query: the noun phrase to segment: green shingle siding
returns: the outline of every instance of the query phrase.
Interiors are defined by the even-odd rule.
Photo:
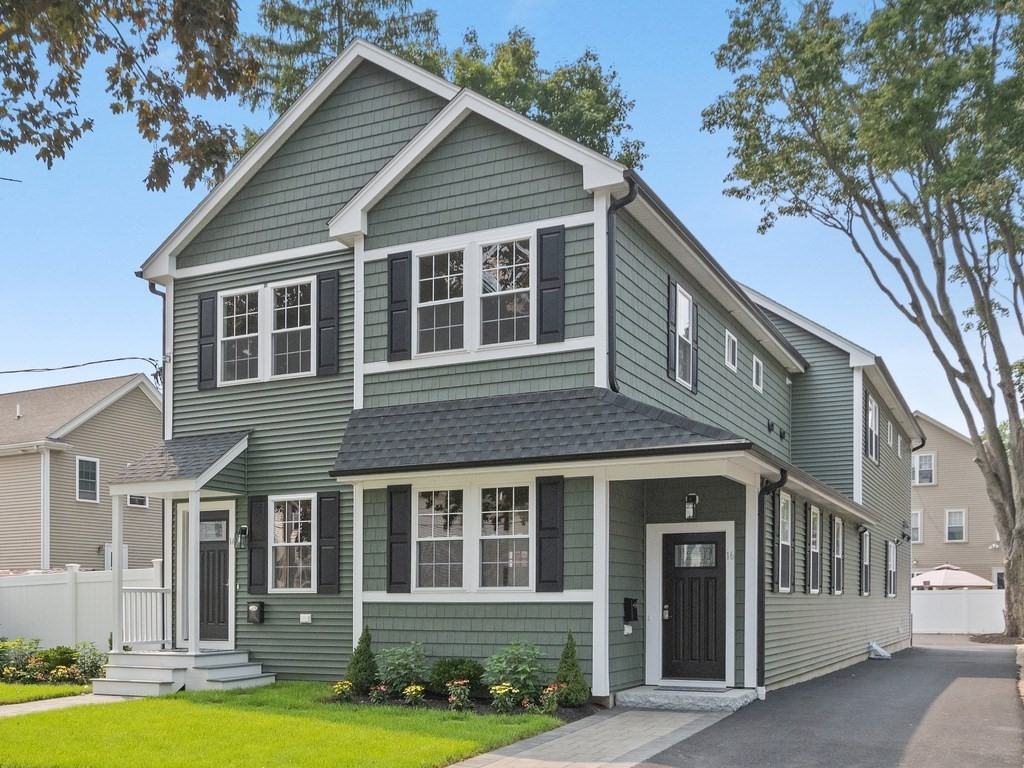
[[[321,105],[177,257],[177,267],[187,267],[328,241],[327,221],[439,112],[445,100],[371,63],[363,62]]]
[[[868,395],[874,398],[879,410],[879,459],[877,463],[864,454],[863,459],[863,504],[873,511],[883,512],[909,522],[911,503],[911,460],[908,437],[897,423],[893,422],[893,444],[889,446],[887,438],[887,426],[892,420],[892,415],[871,385],[865,379],[864,383],[865,393],[864,402],[866,407]],[[903,438],[903,457],[898,456],[897,434]]]
[[[787,459],[790,455],[791,441],[780,439],[778,429],[769,433],[767,426],[769,420],[788,432],[791,428],[790,397],[786,371],[737,324],[728,322],[729,316],[654,238],[649,235],[629,214],[621,211],[617,218],[617,301],[616,336],[618,355],[617,374],[622,394],[732,431]],[[698,385],[696,395],[667,375],[667,296],[669,275],[691,295],[698,306]],[[724,359],[725,329],[739,338],[738,371],[727,369]],[[752,352],[764,363],[764,392],[758,392],[752,386]]]
[[[611,482],[609,493],[609,671],[611,691],[617,691],[644,684],[645,633],[646,625],[645,566],[645,494],[643,481]],[[623,601],[625,597],[638,598],[639,621],[633,623],[633,634],[623,635]]]
[[[243,454],[234,459],[231,463],[217,474],[204,488],[214,490],[241,495],[245,495],[247,486],[246,457],[244,451]]]
[[[592,197],[582,189],[582,168],[478,115],[471,115],[398,183],[368,214],[367,250],[573,214],[593,210]]]

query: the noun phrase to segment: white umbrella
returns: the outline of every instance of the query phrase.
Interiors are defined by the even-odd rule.
[[[912,588],[953,589],[962,588],[991,588],[994,583],[984,578],[963,570],[956,566],[947,563],[913,577],[911,583]]]

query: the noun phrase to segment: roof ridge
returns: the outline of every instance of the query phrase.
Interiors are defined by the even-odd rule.
[[[0,397],[57,389],[92,384],[120,379],[128,380],[137,376],[145,376],[146,374],[142,372],[138,373],[92,379],[76,382],[69,382],[62,384],[18,390],[14,390],[7,392],[0,392]]]

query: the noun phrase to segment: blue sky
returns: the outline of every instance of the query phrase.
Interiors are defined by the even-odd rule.
[[[504,38],[511,26],[521,25],[534,35],[545,67],[572,60],[589,46],[618,71],[623,88],[636,103],[631,119],[635,135],[645,140],[648,156],[641,174],[734,277],[883,356],[911,406],[963,430],[963,420],[939,368],[919,336],[872,283],[866,270],[842,238],[809,222],[785,221],[765,236],[757,234],[759,207],[722,196],[723,179],[729,170],[728,137],[700,132],[700,111],[730,85],[726,75],[715,70],[711,52],[724,40],[728,27],[726,4],[687,1],[635,3],[553,0],[437,0],[443,42],[457,46],[466,27],[476,27],[485,45]],[[83,90],[83,110],[96,117],[96,128],[50,171],[27,151],[12,157],[0,154],[0,176],[19,178],[21,183],[0,182],[0,268],[0,358],[0,369],[47,367],[126,355],[160,357],[160,301],[132,274],[205,194],[205,188],[190,192],[177,186],[164,193],[147,192],[144,185],[150,152],[128,117],[110,116],[96,68]],[[141,363],[101,365],[62,373],[0,375],[0,393],[149,369]],[[267,119],[223,103],[204,111],[236,125],[266,125]],[[241,0],[245,25],[255,22],[255,0]]]

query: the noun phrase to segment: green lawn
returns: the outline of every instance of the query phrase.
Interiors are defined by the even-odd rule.
[[[333,704],[319,701],[331,693],[327,683],[279,683],[268,687],[226,692],[186,692],[172,696],[69,709],[0,719],[0,764],[5,768],[101,768],[120,766],[136,768],[220,768],[362,766],[413,768],[441,766],[556,727],[560,721],[540,715],[481,716],[434,710]]]
[[[36,684],[28,685],[0,683],[0,705],[13,704],[89,693],[90,686],[63,684]]]

